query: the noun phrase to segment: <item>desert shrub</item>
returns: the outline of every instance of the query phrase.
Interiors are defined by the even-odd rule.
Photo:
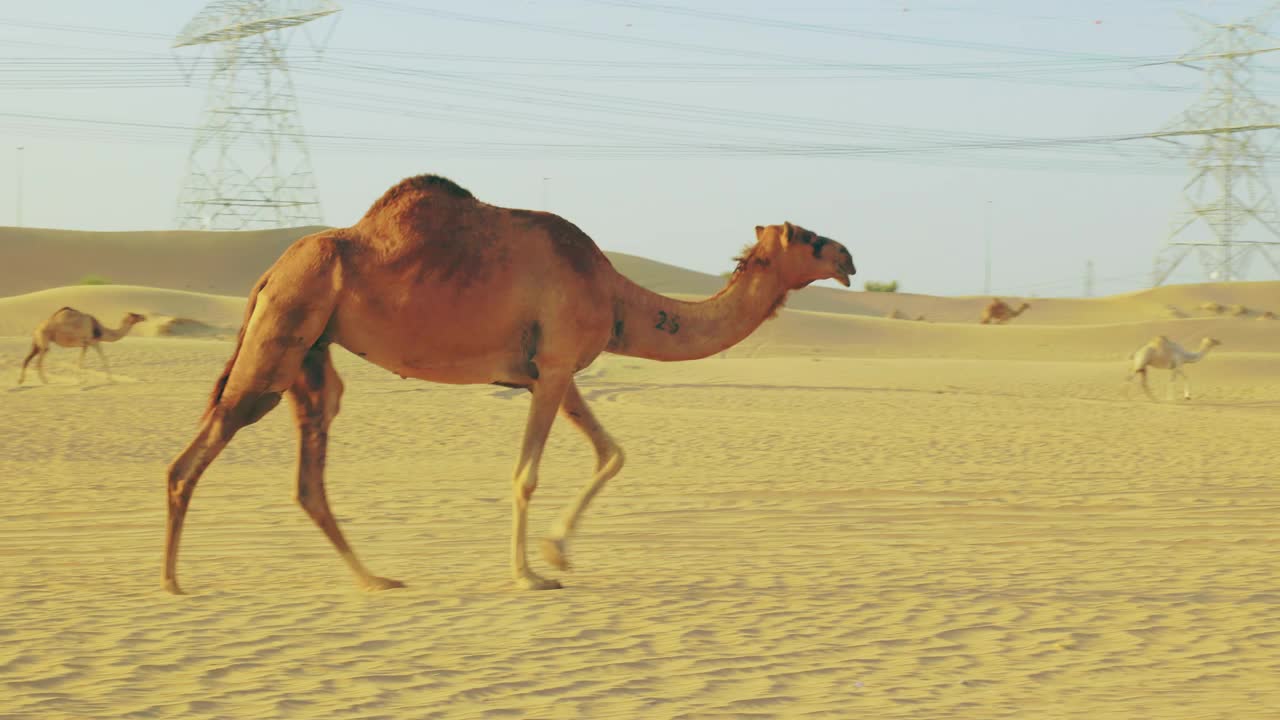
[[[898,291],[899,287],[899,283],[895,280],[887,283],[876,281],[867,281],[864,285],[864,290],[871,292],[882,292],[893,293]]]
[[[88,274],[81,278],[78,283],[80,285],[108,285],[112,283],[106,278],[96,274]]]

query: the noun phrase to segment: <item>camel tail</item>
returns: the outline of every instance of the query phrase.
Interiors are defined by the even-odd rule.
[[[267,285],[268,279],[264,277],[256,284],[251,292],[247,302],[243,321],[238,333],[235,347],[222,373],[216,381],[207,406],[201,418],[202,422],[207,419],[220,402],[244,341],[249,322],[255,309],[259,293]]]

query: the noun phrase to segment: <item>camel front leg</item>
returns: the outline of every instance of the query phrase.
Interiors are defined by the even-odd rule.
[[[1184,392],[1183,394],[1184,400],[1191,400],[1191,387],[1189,377],[1180,368],[1175,371],[1176,375],[1182,378],[1184,386]]]
[[[20,374],[18,380],[18,385],[22,385],[25,379],[25,374],[28,366],[31,360],[39,355],[41,349],[34,342],[27,356],[25,357],[20,370]]]
[[[343,385],[333,366],[327,347],[315,347],[308,352],[303,363],[303,371],[287,393],[294,407],[300,438],[299,467],[295,499],[330,541],[356,577],[360,585],[369,591],[405,587],[402,582],[372,575],[359,560],[347,542],[329,505],[324,482],[328,430],[339,409]]]
[[[517,588],[538,590],[561,588],[559,581],[542,578],[529,568],[526,545],[527,529],[527,512],[530,499],[537,486],[539,462],[558,409],[572,380],[570,372],[553,372],[544,370],[541,378],[531,387],[532,397],[519,459],[513,476],[512,572]]]
[[[561,413],[582,432],[592,443],[596,453],[596,463],[595,474],[552,528],[549,536],[542,541],[541,549],[544,559],[550,564],[562,570],[570,569],[567,554],[567,538],[573,533],[585,509],[606,483],[620,471],[625,461],[625,456],[621,448],[604,429],[595,417],[574,383],[570,382],[560,409]]]
[[[279,392],[240,393],[235,399],[224,395],[226,402],[213,409],[203,421],[195,438],[171,464],[167,474],[168,513],[166,526],[163,583],[166,590],[174,594],[182,594],[176,579],[177,557],[183,525],[193,492],[200,477],[241,428],[255,423],[273,409],[280,402]]]
[[[107,375],[109,381],[113,383],[115,382],[112,376],[110,368],[100,343],[95,343],[93,346],[101,360]]]
[[[88,345],[83,345],[79,356],[78,363],[79,379],[82,384],[85,380],[85,372],[84,361],[87,353]]]

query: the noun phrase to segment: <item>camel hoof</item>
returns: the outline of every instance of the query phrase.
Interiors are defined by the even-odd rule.
[[[547,563],[556,568],[563,571],[571,570],[571,566],[567,558],[567,550],[565,538],[543,538],[541,545],[541,552],[544,559]]]
[[[526,590],[545,590],[560,589],[564,586],[558,581],[553,579],[547,579],[531,573],[517,579],[515,582],[517,589]]]
[[[407,587],[404,583],[396,580],[374,576],[363,581],[362,585],[365,590],[370,592]]]
[[[184,595],[186,594],[179,586],[176,579],[167,579],[163,581],[164,590],[173,595]]]

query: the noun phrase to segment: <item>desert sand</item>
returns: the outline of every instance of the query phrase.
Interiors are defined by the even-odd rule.
[[[231,350],[248,286],[298,231],[261,235],[72,233],[0,229],[0,406],[0,718],[108,718],[1273,718],[1280,706],[1280,564],[1276,463],[1280,421],[1280,322],[1256,317],[1280,309],[1280,282],[1177,286],[1088,300],[1026,298],[1033,308],[1005,327],[976,324],[984,299],[806,289],[748,340],[718,358],[667,364],[606,355],[579,376],[585,396],[628,454],[628,464],[589,509],[573,547],[573,572],[537,569],[566,583],[559,592],[517,592],[509,588],[510,478],[528,399],[521,390],[404,381],[339,349],[335,359],[348,389],[331,435],[327,487],[349,540],[372,571],[407,582],[406,589],[365,594],[291,496],[297,445],[287,408],[242,431],[200,482],[188,519],[179,570],[187,596],[167,596],[160,587],[165,466],[191,438],[208,392]],[[130,337],[105,347],[117,383],[109,384],[92,354],[81,384],[74,350],[54,348],[45,364],[52,384],[13,387],[32,327],[63,304],[115,323],[128,310],[151,316]],[[589,476],[594,454],[570,426],[554,426],[530,514],[534,542]],[[1224,344],[1188,369],[1195,398],[1165,401],[1166,371],[1153,371],[1154,402],[1126,383],[1126,355],[1157,333],[1191,346],[1208,334]],[[690,298],[713,293],[721,279],[629,256],[610,255],[619,268],[650,288]],[[1250,308],[1243,317],[1201,309],[1207,301]],[[124,284],[75,286],[89,272]],[[886,318],[894,310],[926,322]]]

